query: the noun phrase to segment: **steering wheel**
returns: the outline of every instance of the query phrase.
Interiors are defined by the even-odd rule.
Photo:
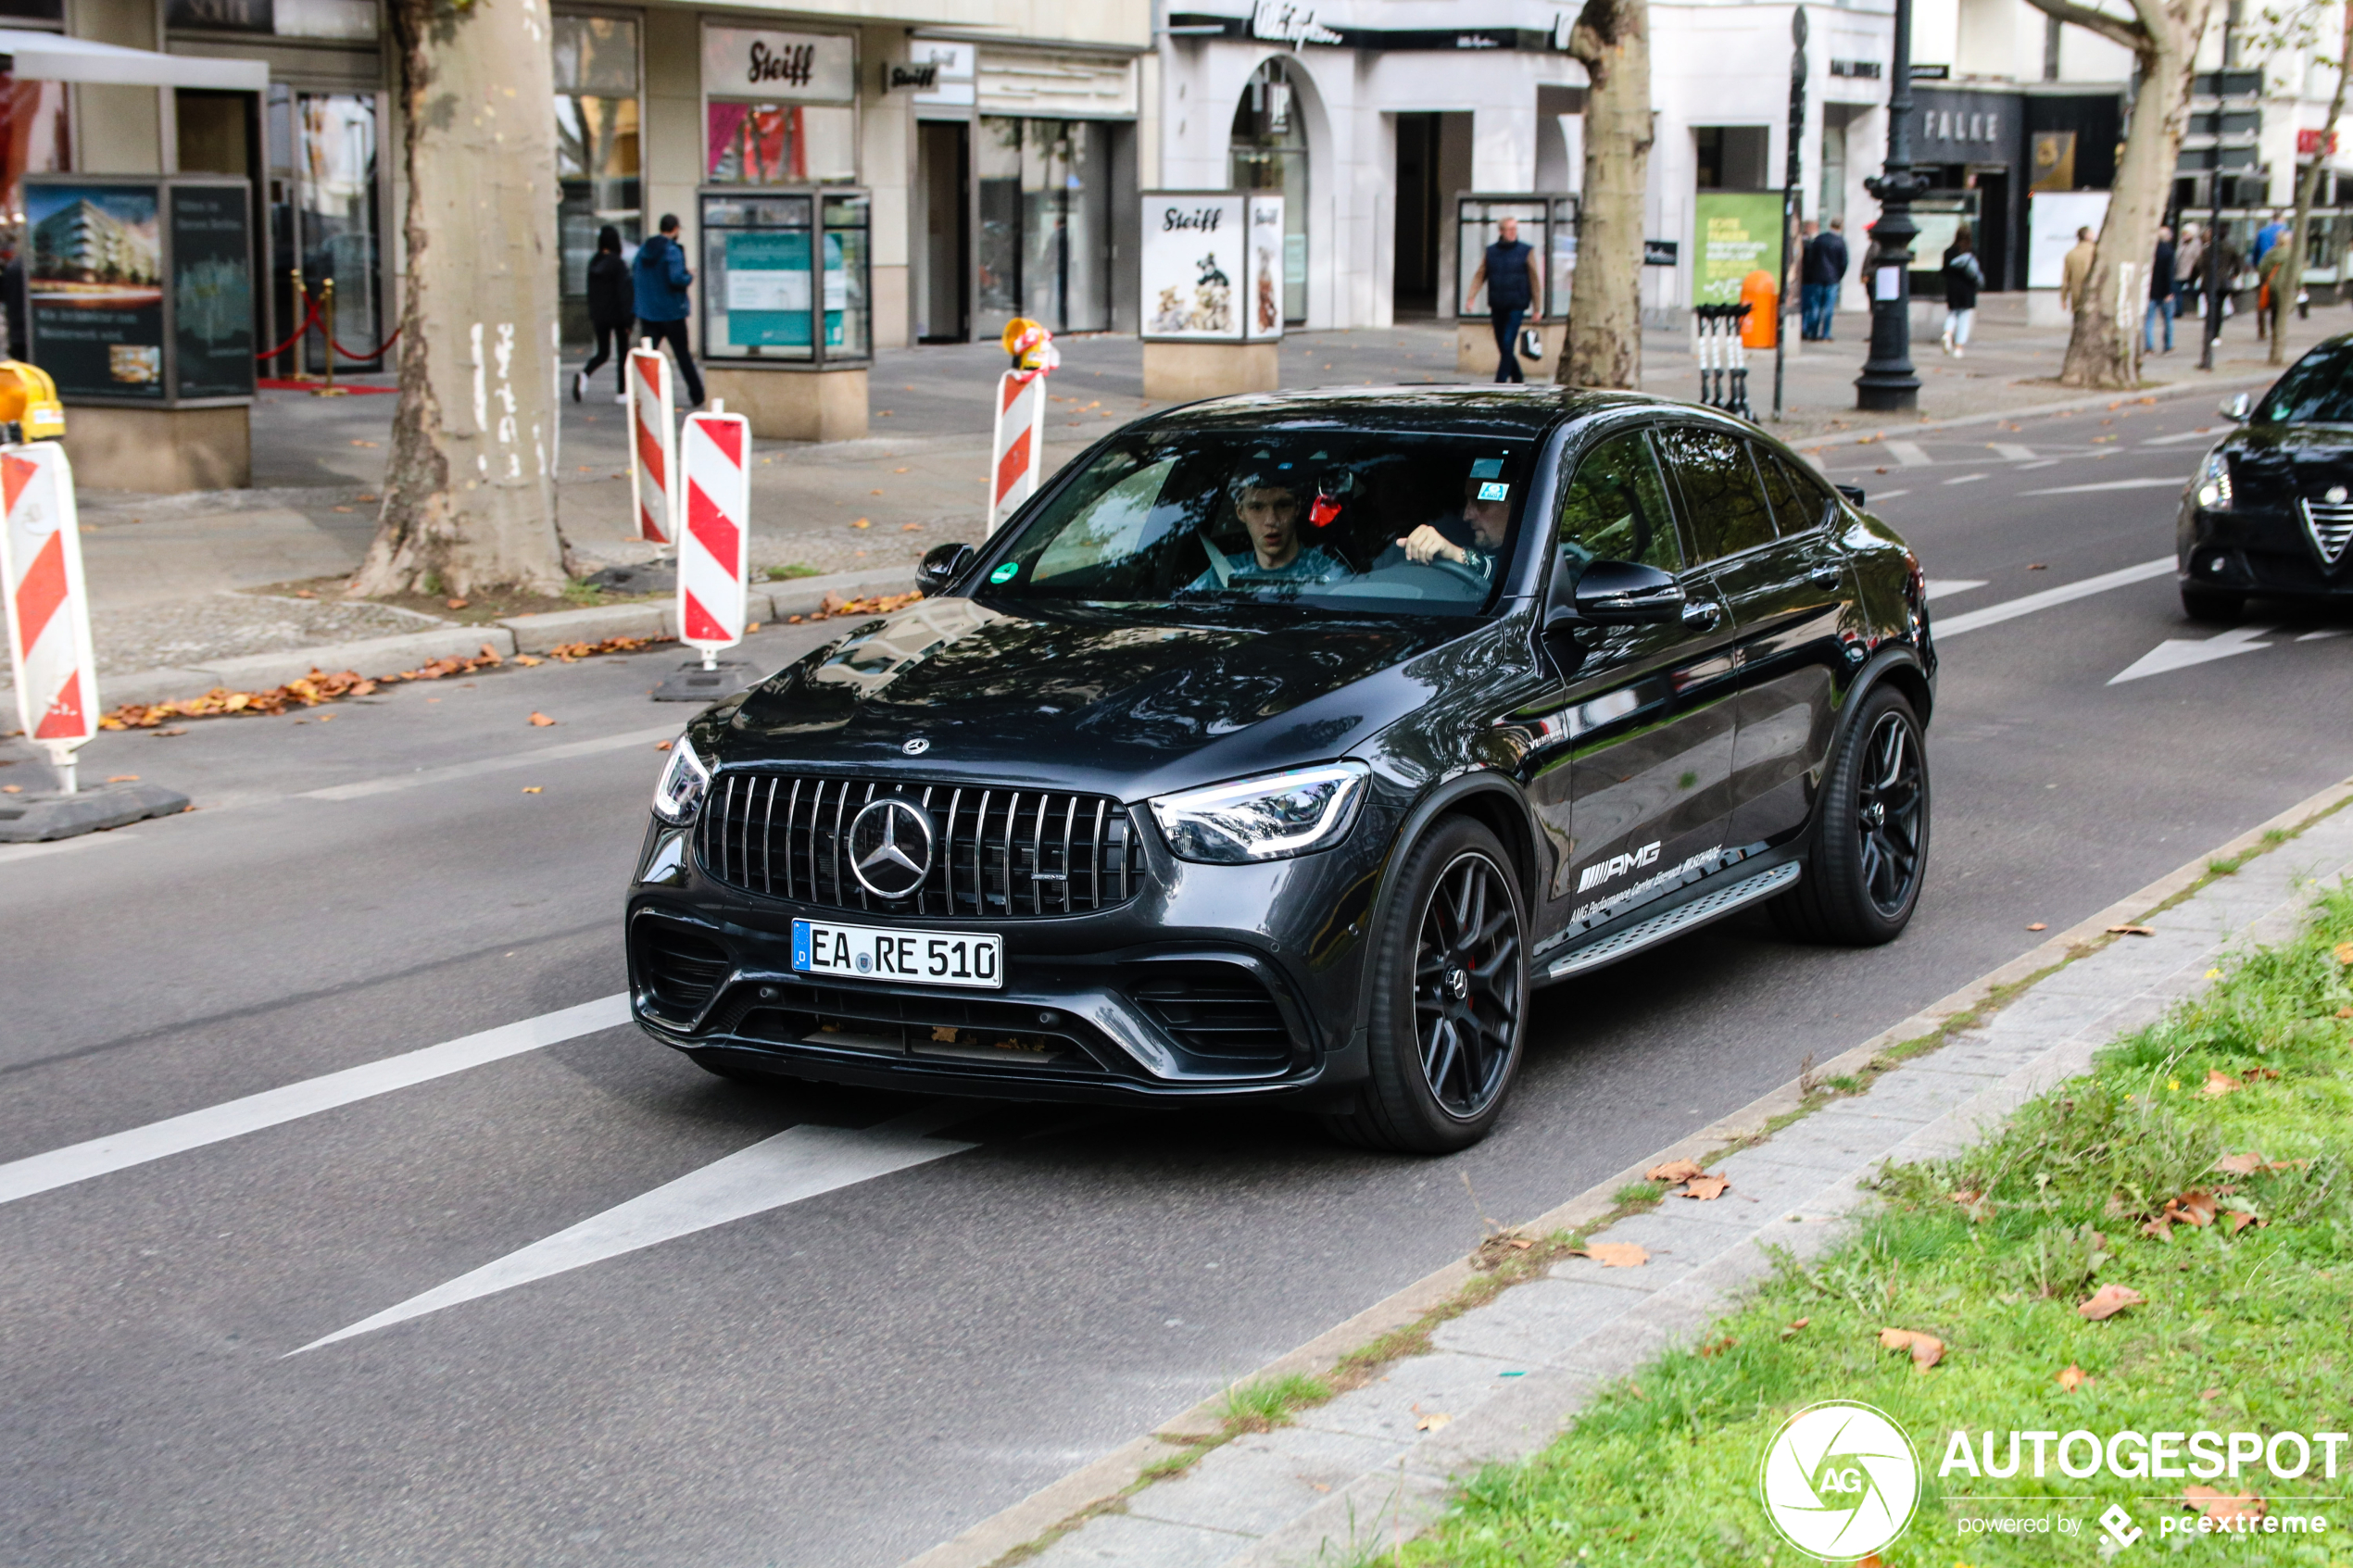
[[[1468,564],[1443,558],[1435,558],[1423,564],[1427,567],[1445,572],[1474,587],[1483,594],[1489,585],[1489,580]]]

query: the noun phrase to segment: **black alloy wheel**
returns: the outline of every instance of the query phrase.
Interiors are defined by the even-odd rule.
[[[1931,797],[1928,763],[1919,723],[1909,703],[1900,692],[1883,684],[1869,692],[1827,767],[1799,885],[1772,902],[1772,912],[1784,933],[1807,940],[1864,947],[1884,943],[1902,934],[1916,909],[1924,875],[1930,838]]]
[[[1528,999],[1523,909],[1518,887],[1502,847],[1483,825],[1457,817],[1444,821],[1409,854],[1373,944],[1373,1004],[1369,1033],[1371,1079],[1353,1110],[1327,1119],[1335,1133],[1348,1141],[1406,1152],[1444,1153],[1468,1147],[1485,1136],[1497,1118],[1519,1062]]]

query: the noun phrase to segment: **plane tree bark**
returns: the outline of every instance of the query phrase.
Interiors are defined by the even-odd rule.
[[[1557,361],[1556,381],[1569,385],[1640,388],[1642,364],[1641,292],[1647,161],[1655,135],[1651,104],[1647,0],[1586,0],[1569,38],[1568,52],[1585,66],[1591,82],[1586,103],[1579,241],[1565,351]]]
[[[2198,44],[2205,31],[2212,0],[2132,0],[2130,19],[2066,0],[2029,0],[2029,4],[2062,23],[2082,28],[2133,51],[2139,84],[2105,223],[2098,237],[2090,279],[2078,304],[2060,379],[2067,385],[2120,391],[2138,386],[2142,325],[2146,308],[2157,229],[2166,209],[2184,126]]]
[[[391,0],[388,9],[397,54],[408,194],[404,222],[406,265],[397,363],[399,398],[377,533],[350,591],[360,596],[412,592],[467,594],[502,587],[554,592],[565,580],[553,483],[558,267],[551,44],[547,0]]]

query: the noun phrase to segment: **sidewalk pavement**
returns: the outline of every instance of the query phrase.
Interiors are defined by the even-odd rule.
[[[396,397],[363,390],[341,398],[266,390],[254,405],[254,489],[156,496],[105,489],[102,472],[81,475],[84,552],[100,675],[145,700],[192,694],[145,677],[155,670],[203,670],[222,659],[316,648],[325,663],[352,640],[455,629],[450,621],[392,607],[252,593],[255,588],[345,575],[359,564],[371,537]],[[822,445],[760,443],[754,465],[750,556],[755,573],[789,563],[826,575],[909,568],[930,545],[976,536],[988,467],[991,395],[1005,358],[993,343],[882,350],[871,374],[872,435]],[[1986,295],[1967,358],[1944,357],[1931,334],[1915,343],[1922,421],[1964,419],[2084,397],[2053,381],[2064,353],[2066,329],[2028,327],[2023,295]],[[605,383],[581,403],[565,403],[558,463],[560,523],[578,554],[611,563],[644,561],[652,549],[635,539],[628,487],[627,418]],[[1453,324],[1422,320],[1383,329],[1294,333],[1281,345],[1281,378],[1287,387],[1487,381],[1457,370]],[[1142,397],[1140,348],[1134,337],[1101,333],[1063,339],[1063,363],[1050,381],[1045,460],[1055,465],[1124,421],[1162,406]],[[1852,408],[1868,318],[1843,314],[1834,344],[1793,345],[1784,366],[1787,420],[1768,426],[1793,441],[1885,428],[1894,421]],[[2203,392],[2202,382],[2244,387],[2269,373],[2247,318],[2230,321],[2212,373],[2196,371],[2196,322],[2181,323],[2176,354],[2149,360],[2151,382]],[[1688,335],[1646,332],[1644,390],[1677,398],[1696,395],[1699,383]],[[2295,350],[2353,324],[2353,317],[2326,307],[2291,327]],[[1773,365],[1768,354],[1753,362],[1749,395],[1761,419],[1770,412]],[[389,377],[350,377],[348,386],[387,388]]]
[[[1803,1262],[1831,1247],[1871,1199],[1861,1189],[1883,1164],[1942,1160],[1964,1148],[2025,1100],[2088,1070],[2095,1047],[2156,1020],[2175,1003],[2204,989],[2222,955],[2289,937],[2303,922],[2316,887],[2353,873],[2353,811],[2331,811],[2353,796],[2348,780],[2214,853],[2258,852],[2235,874],[2216,878],[2168,910],[2147,913],[2207,874],[2205,856],[1951,999],[1827,1065],[1815,1082],[1885,1064],[1866,1093],[1840,1097],[1767,1136],[1765,1123],[1801,1103],[1800,1085],[1790,1085],[1522,1227],[1533,1238],[1589,1224],[1612,1208],[1612,1192],[1657,1161],[1696,1158],[1731,1183],[1713,1202],[1667,1198],[1654,1210],[1606,1226],[1603,1237],[1647,1248],[1648,1264],[1613,1268],[1575,1257],[1437,1327],[1428,1352],[1395,1361],[1374,1382],[1298,1413],[1293,1424],[1218,1446],[1182,1474],[1120,1495],[1151,1462],[1221,1424],[1214,1399],[1161,1429],[1177,1442],[1143,1440],[912,1561],[907,1568],[979,1568],[1093,1507],[1093,1513],[1027,1559],[1038,1568],[1272,1568],[1313,1562],[1366,1562],[1435,1522],[1459,1486],[1487,1464],[1522,1461],[1545,1448],[1594,1393],[1676,1347],[1692,1344],[1786,1253]],[[1469,1275],[1461,1264],[1402,1294],[1408,1304],[1381,1323],[1378,1309],[1262,1372],[1327,1373],[1342,1355],[1428,1309]],[[1983,1023],[1897,1065],[1877,1054],[1935,1029],[1941,1018],[1983,1003],[1991,984],[2044,973]],[[2154,929],[2149,937],[2106,935],[2108,926],[2131,920]],[[2264,831],[2309,829],[2264,853]]]

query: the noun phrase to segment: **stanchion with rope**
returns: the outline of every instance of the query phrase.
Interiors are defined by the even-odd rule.
[[[79,787],[75,752],[97,734],[99,706],[70,462],[55,437],[63,435],[63,416],[51,378],[32,365],[0,360],[0,575],[7,599],[10,658],[20,722],[26,736],[47,751],[60,785],[56,791],[9,796],[0,809],[0,843],[59,839],[186,809],[187,797],[162,786],[123,778],[89,790]]]
[[[292,336],[263,358],[272,358],[291,347],[298,347],[307,332],[319,321],[318,304],[309,295],[302,268],[297,264],[291,269],[291,279],[295,298],[301,301],[304,308],[304,319]],[[309,383],[317,378],[308,370],[301,354],[297,352],[295,358],[295,368],[285,379],[300,383]]]
[[[320,311],[323,316],[322,334],[327,348],[324,384],[312,390],[312,395],[318,396],[349,395],[347,389],[337,387],[335,383],[336,357],[339,351],[335,340],[335,280],[331,277],[322,281]]]
[[[1046,378],[1059,364],[1059,352],[1052,345],[1052,332],[1038,322],[1018,317],[1007,324],[1000,342],[1013,361],[999,383],[992,442],[992,458],[984,531],[988,533],[1034,493],[1041,471]]]
[[[699,662],[686,665],[652,692],[655,701],[711,701],[749,685],[761,673],[749,661],[718,659],[720,653],[742,641],[747,630],[749,432],[746,417],[725,413],[724,401],[714,401],[708,411],[690,413],[683,420],[677,450],[683,517],[678,537],[676,616],[679,640],[699,651]]]

